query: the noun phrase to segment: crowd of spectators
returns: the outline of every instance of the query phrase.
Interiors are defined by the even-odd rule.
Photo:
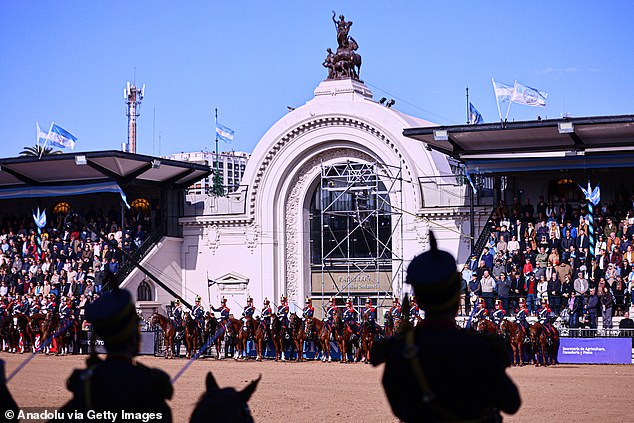
[[[86,213],[85,221],[77,216],[69,218],[62,214],[50,216],[47,225],[39,233],[32,216],[7,214],[2,217],[0,227],[0,312],[5,316],[19,312],[29,315],[36,313],[59,312],[63,310],[83,322],[84,306],[98,297],[106,272],[117,273],[124,259],[116,248],[132,253],[143,243],[152,227],[151,222],[141,214],[126,214],[122,230],[121,217],[113,208],[110,212],[92,211]]]
[[[513,313],[517,310],[519,298],[525,298],[530,312],[534,316],[541,301],[545,299],[555,314],[565,316],[571,328],[577,328],[581,325],[596,329],[598,316],[603,316],[603,328],[612,328],[612,316],[623,316],[631,302],[631,293],[634,287],[634,194],[630,202],[620,193],[615,200],[599,204],[594,210],[595,255],[590,253],[588,204],[584,198],[574,205],[565,199],[560,203],[546,202],[542,196],[534,206],[528,197],[521,203],[517,197],[510,206],[501,201],[492,213],[490,238],[479,257],[473,255],[462,270],[463,290],[466,300],[462,311],[466,314],[479,297],[483,298],[490,312],[493,308],[495,299],[500,299],[506,312]]]

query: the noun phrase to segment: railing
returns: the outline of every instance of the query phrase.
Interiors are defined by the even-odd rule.
[[[162,227],[159,227],[149,234],[149,235],[143,242],[139,248],[132,253],[129,258],[124,256],[123,261],[116,275],[117,281],[120,284],[136,267],[135,263],[139,263],[158,242],[163,236],[165,232]]]
[[[480,256],[489,239],[492,232],[496,225],[493,219],[494,211],[495,213],[495,207],[491,212],[488,219],[481,232],[477,240],[474,245],[474,248],[471,254],[477,257],[481,257]]]

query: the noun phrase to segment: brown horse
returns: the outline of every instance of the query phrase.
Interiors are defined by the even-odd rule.
[[[513,356],[513,366],[523,365],[522,353],[525,334],[522,326],[516,323],[503,318],[498,329],[498,334],[502,336],[510,345]]]
[[[292,313],[289,318],[289,328],[291,335],[291,337],[294,342],[295,347],[297,354],[296,361],[300,362],[304,360],[303,359],[304,344],[307,338],[305,328],[301,318],[295,313]]]
[[[285,355],[286,345],[286,331],[283,327],[282,321],[281,321],[276,314],[271,317],[271,334],[273,342],[274,348],[275,357],[275,361],[278,361],[278,357],[281,356],[281,361],[286,361]]]
[[[247,350],[248,331],[243,322],[243,321],[230,317],[227,322],[227,334],[230,342],[235,345],[236,349],[234,356],[235,360],[246,358]]]
[[[158,325],[161,329],[163,334],[163,338],[165,349],[165,359],[173,358],[173,351],[175,332],[175,327],[172,321],[167,317],[162,315],[155,311],[149,319],[151,325]]]
[[[185,336],[186,354],[186,358],[189,359],[197,353],[199,344],[202,342],[201,333],[198,327],[198,323],[192,318],[190,312],[184,314]]]
[[[262,361],[262,357],[264,353],[266,347],[265,342],[267,329],[264,322],[259,319],[255,319],[255,326],[253,338],[256,351],[256,361]]]
[[[210,338],[216,336],[216,339],[209,345],[208,349],[210,354],[212,345],[216,348],[217,354],[217,359],[221,359],[221,355],[222,337],[218,330],[225,330],[212,313],[206,313],[204,323],[203,335],[206,344]]]
[[[29,330],[31,346],[32,352],[36,352],[36,347],[35,347],[38,336],[39,337],[40,346],[44,342],[43,335],[43,327],[46,315],[41,313],[36,313],[31,316],[29,322]]]
[[[476,331],[483,334],[496,334],[497,332],[497,326],[491,321],[487,319],[483,318],[479,319],[476,325]]]
[[[335,340],[339,346],[341,354],[341,363],[345,363],[348,362],[348,353],[352,353],[353,341],[353,331],[349,324],[346,324],[341,318],[339,314],[334,316],[333,328],[333,332]]]
[[[397,317],[395,318],[388,310],[385,314],[385,323],[384,327],[385,333],[385,337],[390,337],[395,336],[398,332],[400,328],[401,324],[401,318]]]
[[[541,323],[537,322],[529,327],[529,337],[533,348],[534,362],[537,367],[541,364],[545,366],[553,364],[557,364],[557,356],[559,344],[559,334],[556,328],[550,325],[551,331],[547,331]]]
[[[67,354],[71,343],[77,331],[77,321],[71,318],[65,319],[61,319],[58,313],[54,313],[47,325],[45,319],[45,328],[44,339],[46,339],[52,335],[57,343],[57,350],[56,355],[63,355]]]
[[[304,324],[304,331],[306,334],[310,334],[314,333],[314,341],[318,351],[318,352],[314,359],[318,359],[319,354],[321,351],[321,358],[324,363],[326,361],[331,362],[330,340],[331,332],[327,325],[320,319],[313,317],[311,318],[306,318]]]
[[[359,343],[359,347],[355,361],[359,361],[366,363],[366,364],[370,362],[370,353],[376,336],[379,331],[378,325],[375,327],[372,326],[372,323],[366,320],[360,332]]]

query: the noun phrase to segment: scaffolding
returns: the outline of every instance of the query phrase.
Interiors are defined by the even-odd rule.
[[[311,278],[316,283],[316,273],[320,273],[321,279],[320,293],[312,284],[312,296],[321,297],[322,305],[333,296],[341,306],[346,298],[352,298],[355,307],[361,308],[367,299],[372,299],[377,308],[379,318],[382,318],[382,311],[390,307],[392,295],[401,295],[404,274],[403,261],[402,168],[376,163],[349,162],[321,167],[321,179],[318,192],[319,212],[313,219],[319,218],[319,265],[314,259]]]

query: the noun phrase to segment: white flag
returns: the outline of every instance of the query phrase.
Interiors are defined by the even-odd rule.
[[[495,94],[498,102],[510,101],[513,95],[514,89],[512,85],[505,84],[497,82],[492,79]]]
[[[511,100],[512,102],[529,106],[546,107],[546,100],[548,93],[544,92],[516,82],[515,87]]]

